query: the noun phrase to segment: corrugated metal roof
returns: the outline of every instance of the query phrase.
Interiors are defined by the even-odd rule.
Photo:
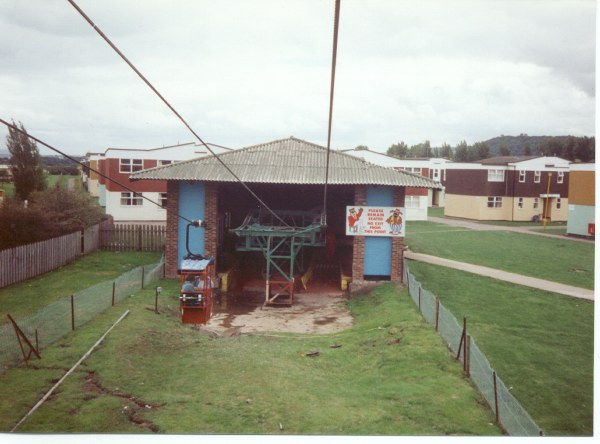
[[[219,158],[243,181],[250,183],[298,184],[324,184],[327,148],[292,137],[219,154]],[[342,152],[330,150],[328,183],[332,185],[354,185],[359,184],[437,188],[441,188],[440,184],[430,179],[414,174],[376,165]],[[129,177],[133,180],[147,179],[154,180],[181,180],[227,182],[238,181],[213,155],[160,167],[134,173]]]

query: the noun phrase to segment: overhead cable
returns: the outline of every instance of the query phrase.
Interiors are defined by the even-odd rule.
[[[134,190],[125,184],[118,181],[92,168],[54,147],[31,135],[26,131],[23,130],[1,118],[0,117],[0,122],[12,130],[16,131],[25,136],[51,150],[74,162],[108,180],[120,186],[151,203],[162,208],[162,205],[145,196],[141,193]],[[196,222],[178,214],[176,215],[190,224]]]
[[[151,83],[118,48],[75,2],[74,0],[67,0],[90,25],[138,76],[162,101],[175,115],[195,137],[218,161],[255,199],[277,219],[284,225],[287,226],[289,225],[275,213],[267,204],[262,201],[259,196],[252,191],[245,182],[234,173],[223,161],[202,139],[191,127],[188,123],[166,99],[160,93]]]
[[[332,119],[333,113],[334,88],[335,84],[335,79],[337,55],[338,31],[339,27],[340,5],[340,0],[335,0],[334,27],[333,43],[332,56],[332,64],[331,73],[330,94],[328,124],[327,149],[325,174],[324,195],[324,203],[325,225],[327,225],[327,194],[329,174],[329,165],[331,146]]]

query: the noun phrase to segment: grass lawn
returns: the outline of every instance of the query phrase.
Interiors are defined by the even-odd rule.
[[[32,279],[0,289],[0,323],[7,322],[6,313],[10,314],[16,319],[34,314],[42,307],[100,282],[115,278],[138,266],[159,262],[161,253],[133,252],[124,253],[101,251],[96,251],[58,269]]]
[[[405,243],[412,251],[490,267],[589,289],[594,289],[594,244],[561,239],[549,238],[505,231],[480,231],[468,230],[430,222],[410,221],[407,225]]]
[[[215,337],[180,323],[177,312],[177,281],[162,280],[161,315],[153,313],[154,293],[151,289],[141,291],[43,352],[37,369],[13,369],[0,380],[0,430],[9,430],[49,388],[52,381],[61,376],[128,307],[132,311],[102,344],[18,430],[22,432],[201,433],[245,434],[420,435],[500,435],[500,430],[493,423],[493,414],[469,380],[463,376],[461,364],[453,360],[439,336],[424,322],[405,291],[389,284],[347,303],[355,318],[355,326],[342,332],[325,335],[297,334],[259,334]],[[306,352],[320,350],[318,357],[307,357]]]
[[[454,270],[413,261],[408,261],[410,270],[426,289],[437,295],[443,304],[460,320],[467,316],[469,332],[507,386],[513,386],[512,393],[547,435],[559,435],[588,436],[593,433],[593,383],[594,305],[593,301],[586,301],[510,284]]]

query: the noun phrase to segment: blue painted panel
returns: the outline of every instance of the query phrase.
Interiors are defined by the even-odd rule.
[[[379,276],[391,276],[392,239],[389,237],[365,237],[365,244],[364,267],[364,275]],[[367,206],[393,206],[393,189],[390,187],[368,187],[366,191]]]
[[[194,183],[180,182],[179,191],[179,214],[184,217],[190,220],[197,220],[205,218],[205,187],[203,183]],[[204,228],[194,227],[190,227],[189,244],[189,248],[192,253],[205,255],[205,232]],[[186,243],[186,229],[188,222],[180,218],[178,220],[178,265],[181,261],[187,254]]]

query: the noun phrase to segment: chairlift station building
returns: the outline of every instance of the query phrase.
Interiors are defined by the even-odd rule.
[[[251,256],[250,262],[263,264],[263,277],[266,258],[267,296],[269,292],[269,276],[276,282],[276,275],[289,274],[284,280],[293,280],[296,272],[305,273],[315,260],[338,265],[343,273],[350,274],[353,281],[376,280],[402,281],[404,236],[381,231],[379,236],[361,235],[348,235],[348,211],[372,208],[403,209],[406,187],[439,189],[441,184],[426,177],[373,164],[356,157],[333,150],[329,150],[329,161],[326,214],[323,214],[324,188],[328,150],[324,147],[292,137],[219,154],[220,162],[213,155],[133,173],[131,180],[167,180],[167,213],[166,274],[170,277],[177,277],[178,266],[189,251],[216,258],[217,269],[224,270],[233,263]],[[259,209],[259,202],[240,182],[244,184],[281,218],[274,216],[266,209]],[[191,220],[203,220],[207,227],[188,229],[188,221],[178,216]]]

